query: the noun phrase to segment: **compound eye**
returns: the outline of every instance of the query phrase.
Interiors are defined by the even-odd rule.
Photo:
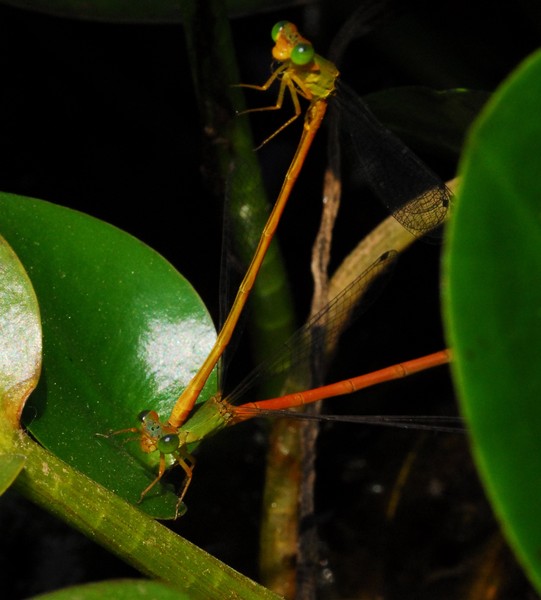
[[[271,34],[272,38],[275,43],[280,32],[283,28],[289,22],[284,20],[285,21],[280,21],[275,24],[272,29]]]
[[[137,419],[142,423],[144,423],[145,420],[148,415],[151,411],[149,410],[144,410],[138,414]]]
[[[170,454],[174,452],[178,449],[180,442],[179,436],[176,434],[168,434],[163,436],[158,440],[157,444],[157,448],[161,453],[166,454]]]
[[[304,66],[313,60],[314,56],[314,50],[312,44],[308,43],[300,43],[295,46],[291,52],[291,59],[293,63],[300,66]]]

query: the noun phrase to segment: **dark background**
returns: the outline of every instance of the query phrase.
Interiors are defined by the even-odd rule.
[[[128,231],[160,252],[184,274],[201,294],[213,315],[217,315],[221,240],[221,199],[216,197],[202,174],[201,131],[181,24],[121,24],[62,19],[0,5],[0,191],[36,197],[84,211]],[[322,534],[322,580],[330,597],[378,592],[387,598],[459,598],[480,568],[497,531],[470,461],[465,436],[378,430],[350,424],[344,429],[324,425],[320,443],[317,516]],[[343,78],[361,94],[398,86],[419,84],[438,89],[459,87],[492,91],[524,57],[537,48],[540,32],[538,3],[517,1],[503,10],[477,1],[396,3],[378,28],[349,47],[341,67]],[[174,526],[180,533],[246,575],[256,578],[257,529],[263,476],[265,423],[228,430],[201,448],[196,476],[188,497],[189,514]],[[417,243],[401,260],[380,301],[345,339],[332,378],[349,376],[439,349],[444,345],[440,316],[439,277],[440,247]],[[13,574],[24,563],[27,575],[10,579],[9,598],[19,598],[76,583],[137,574],[116,559],[10,491],[0,501],[1,528],[0,572]],[[338,28],[357,4],[323,2],[304,7],[234,17],[232,25],[243,82],[263,82],[269,73],[272,24],[281,19],[296,21],[323,56]],[[311,289],[308,261],[318,218],[325,145],[321,140],[314,150],[279,230],[299,317],[306,315]],[[415,410],[448,414],[457,412],[447,368],[409,381],[390,384],[371,393],[370,399],[381,413],[409,413],[409,400],[416,400]],[[298,139],[298,129],[286,132],[260,153],[272,198]],[[345,203],[338,230],[337,259],[358,239],[349,226],[353,222],[377,222],[384,210]],[[386,502],[402,464],[414,451],[416,471],[409,478],[394,519],[385,519]],[[504,597],[531,597],[519,572],[503,551],[505,571],[515,588]],[[256,141],[269,134],[269,120],[261,114],[252,118]],[[445,179],[454,175],[457,156],[432,165]],[[331,410],[354,413],[344,402]]]

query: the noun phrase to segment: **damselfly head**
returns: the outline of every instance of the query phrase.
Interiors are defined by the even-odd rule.
[[[313,60],[315,53],[312,44],[300,34],[297,28],[293,23],[286,21],[281,21],[276,23],[272,30],[272,37],[275,42],[275,45],[272,51],[273,57],[280,62],[284,62],[290,60],[297,66],[302,66],[309,65]]]

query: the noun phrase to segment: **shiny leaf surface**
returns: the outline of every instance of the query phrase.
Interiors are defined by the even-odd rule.
[[[0,399],[3,417],[8,418],[13,428],[17,428],[24,404],[31,391],[35,388],[41,370],[42,348],[42,340],[39,308],[32,285],[21,263],[7,242],[0,237],[0,279],[2,284],[0,288]]]
[[[215,334],[211,321],[201,301],[187,281],[155,252],[128,234],[84,214],[42,201],[2,194],[0,198],[0,230],[13,246],[32,279],[41,307],[44,335],[44,366],[40,384],[28,403],[26,415],[27,426],[40,442],[70,464],[130,501],[136,502],[141,492],[154,478],[156,457],[139,451],[135,433],[106,438],[95,435],[137,426],[136,417],[143,409],[153,408],[165,419],[178,395],[192,377],[213,342]],[[140,506],[151,515],[172,517],[175,499],[172,489],[156,489]],[[209,383],[201,399],[212,393],[215,380]]]

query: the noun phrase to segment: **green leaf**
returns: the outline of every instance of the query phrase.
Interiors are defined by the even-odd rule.
[[[41,370],[42,341],[39,308],[32,285],[21,263],[6,241],[0,237],[0,276],[2,285],[0,287],[0,402],[3,418],[8,419],[13,428],[18,428],[21,413],[27,397],[35,387]]]
[[[0,194],[0,230],[13,246],[32,279],[40,304],[43,319],[44,349],[43,373],[38,388],[27,403],[27,426],[38,440],[62,459],[131,502],[137,502],[141,492],[154,479],[157,456],[142,453],[135,441],[137,434],[119,435],[106,439],[95,435],[137,426],[136,416],[144,409],[155,409],[164,419],[212,345],[215,333],[210,317],[192,287],[159,255],[139,241],[114,227],[81,213],[42,201],[5,194]],[[149,514],[163,518],[172,517],[176,496],[170,486],[156,487],[139,506]],[[214,393],[217,381],[213,376],[199,399],[204,400]]]
[[[461,167],[462,179],[456,212],[448,236],[446,252],[446,321],[448,336],[454,351],[454,370],[462,409],[468,421],[475,455],[482,479],[507,536],[537,589],[541,590],[541,438],[541,259],[541,121],[538,114],[541,103],[541,55],[539,51],[524,62],[500,88],[486,107],[471,134]]]

